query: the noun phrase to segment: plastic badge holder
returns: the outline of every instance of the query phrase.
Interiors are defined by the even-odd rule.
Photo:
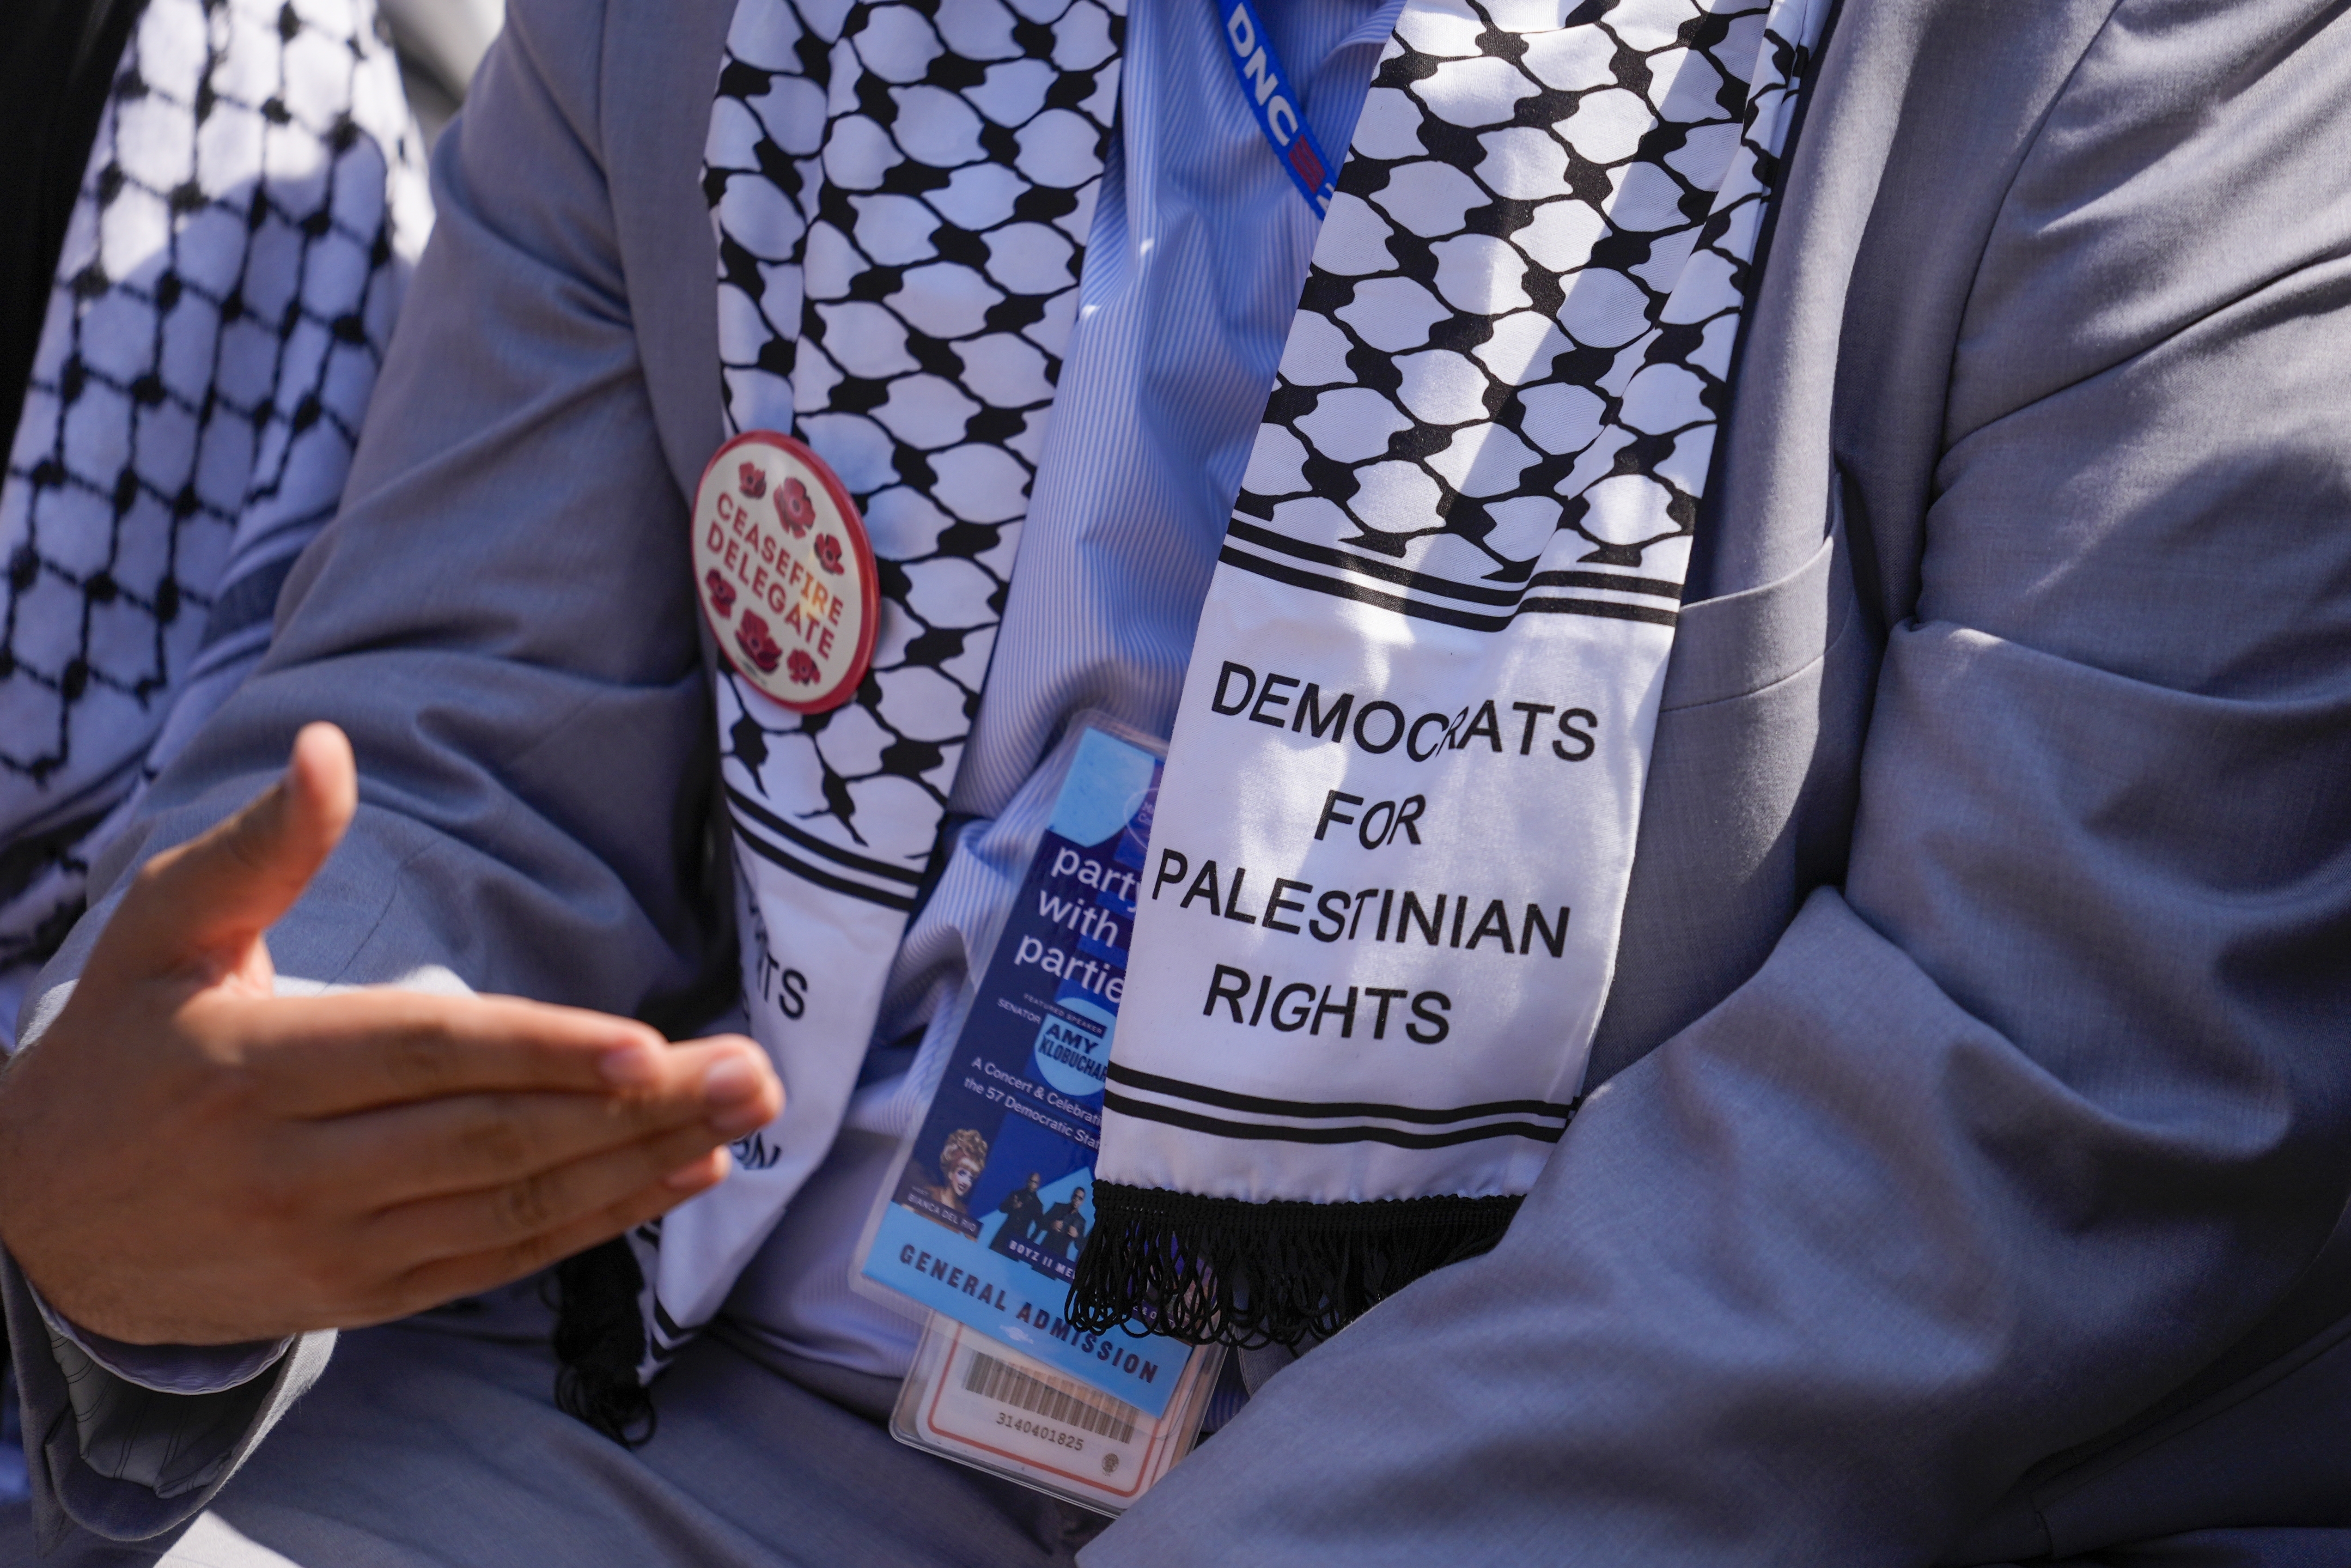
[[[1038,776],[1055,791],[1054,808],[986,950],[989,952],[925,1109],[909,1132],[867,1225],[852,1288],[923,1310],[928,1324],[892,1430],[905,1441],[1106,1513],[1123,1510],[1191,1447],[1223,1355],[1159,1336],[1083,1333],[1064,1317],[1077,1249],[1095,1219],[1090,1199],[1105,1079],[1161,763],[1158,743],[1101,715],[1079,715]]]
[[[901,1442],[1020,1482],[1088,1510],[1116,1516],[1157,1481],[1193,1447],[1223,1362],[1223,1346],[1204,1347],[1187,1361],[1164,1414],[1156,1417],[935,1312],[930,1318],[893,1413],[890,1430]]]

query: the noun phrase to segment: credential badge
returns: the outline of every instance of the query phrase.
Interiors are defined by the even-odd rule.
[[[694,515],[694,563],[700,601],[722,652],[737,671],[761,693],[795,713],[818,713],[840,706],[853,695],[871,664],[878,618],[878,580],[870,542],[854,504],[831,468],[803,444],[776,433],[754,430],[728,441],[715,454],[699,483]]]

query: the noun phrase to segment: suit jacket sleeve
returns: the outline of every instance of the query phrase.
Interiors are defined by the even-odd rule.
[[[1414,1284],[1295,1364],[1085,1554],[1086,1563],[1928,1563],[2037,1462],[2114,1428],[2218,1358],[2294,1285],[2343,1209],[2351,1167],[2351,178],[2338,155],[2351,70],[2343,19],[2310,5],[2126,4],[2107,19],[2034,137],[1973,274],[1949,376],[1914,593],[1886,636],[1844,883],[1814,890],[1752,977],[1593,1094],[1499,1249]]]
[[[36,1534],[44,1551],[68,1536],[75,1523],[114,1540],[142,1539],[170,1529],[203,1507],[323,1369],[336,1336],[330,1333],[307,1335],[245,1384],[195,1396],[162,1393],[114,1375],[47,1324],[26,1280],[5,1253],[0,1253],[0,1311],[5,1311],[15,1386],[8,1391],[19,1400]]]
[[[274,778],[300,724],[329,717],[349,731],[360,765],[360,807],[347,841],[268,940],[280,975],[294,985],[449,982],[693,1025],[704,977],[726,969],[726,886],[705,837],[714,755],[679,481],[653,413],[602,148],[606,42],[596,7],[519,3],[434,162],[438,222],[381,376],[339,517],[305,555],[287,581],[268,659],[152,789],[141,816],[96,872],[93,889],[108,889],[34,989],[37,1027],[76,972],[137,862],[207,828]],[[324,1364],[332,1334],[316,1335],[246,1388],[200,1397],[154,1394],[82,1364],[65,1370],[111,1388],[104,1422],[77,1411],[19,1275],[4,1270],[38,1508],[118,1540],[152,1536],[191,1517]],[[679,25],[710,60],[718,45],[704,6]],[[713,276],[706,226],[673,244]],[[178,1434],[162,1469],[120,1458],[153,1449],[157,1434]],[[718,442],[716,379],[703,392],[705,454]],[[669,180],[699,214],[691,164]]]

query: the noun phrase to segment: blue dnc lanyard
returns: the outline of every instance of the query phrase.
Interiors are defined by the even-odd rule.
[[[1301,115],[1293,81],[1281,65],[1252,0],[1235,0],[1224,22],[1231,60],[1243,92],[1262,131],[1297,186],[1318,214],[1326,213],[1335,187],[1338,166],[1327,156]]]

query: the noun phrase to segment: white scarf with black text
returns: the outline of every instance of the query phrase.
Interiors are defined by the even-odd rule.
[[[1206,607],[1161,797],[1105,1117],[1099,1209],[1071,1312],[1103,1326],[1138,1315],[1188,1337],[1296,1340],[1496,1235],[1566,1125],[1609,981],[1663,670],[1777,162],[1824,0],[1408,0],[1354,132]],[[722,669],[717,718],[735,839],[746,1007],[790,1095],[782,1120],[740,1145],[730,1180],[636,1236],[647,1376],[707,1317],[828,1146],[855,1082],[899,936],[933,856],[1009,580],[1114,117],[1123,17],[1114,0],[739,0],[714,106],[705,172],[719,245],[719,336],[729,427],[795,434],[838,471],[868,521],[883,584],[873,672],[846,706],[797,718]]]

